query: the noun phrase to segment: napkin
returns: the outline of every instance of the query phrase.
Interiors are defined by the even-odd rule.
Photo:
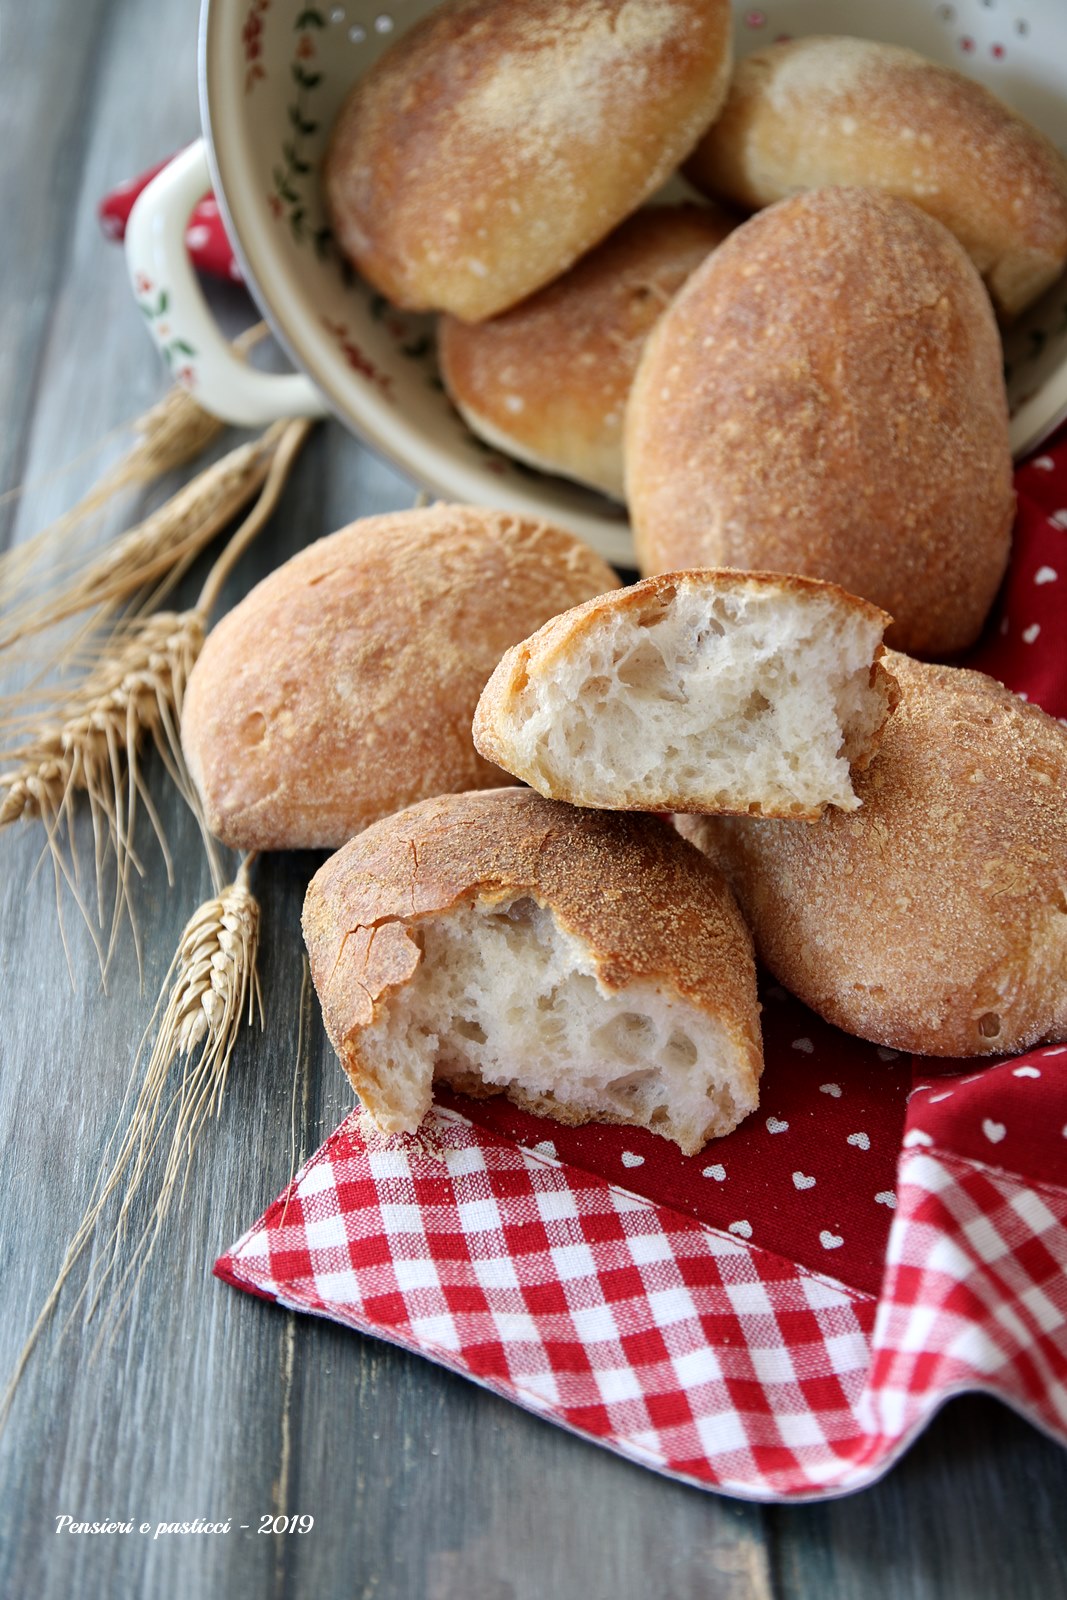
[[[842,1035],[768,981],[763,986],[766,1062],[759,1113],[693,1158],[643,1130],[604,1126],[566,1128],[498,1102],[442,1096],[417,1136],[385,1137],[355,1109],[271,1206],[215,1264],[215,1274],[237,1287],[406,1347],[629,1459],[700,1487],[760,1501],[807,1501],[852,1492],[882,1476],[946,1399],[967,1389],[993,1393],[1067,1445],[1067,1045],[1038,1048],[1014,1060],[955,1062],[910,1057]],[[1019,514],[1011,569],[986,633],[968,660],[1059,717],[1067,717],[1067,435],[1018,471]]]
[[[208,193],[197,203],[186,224],[185,241],[192,262],[198,270],[217,277],[243,282],[243,274],[227,235],[219,206],[213,195]],[[117,243],[124,239],[129,216],[139,195],[148,184],[173,159],[169,156],[134,179],[121,182],[98,204],[97,215],[105,237]]]

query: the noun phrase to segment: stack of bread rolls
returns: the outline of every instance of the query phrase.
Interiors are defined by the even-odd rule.
[[[1067,263],[1067,166],[1050,144],[985,90],[908,52],[854,40],[794,40],[747,58],[732,80],[728,0],[450,0],[400,39],[352,91],[335,130],[323,175],[335,235],[365,277],[398,305],[440,311],[440,363],[449,392],[472,428],[521,459],[627,498],[643,580],[629,587],[562,529],[451,505],[367,520],[318,543],[267,580],[213,634],[188,686],[185,751],[213,831],[241,848],[341,847],[312,878],[303,925],[328,1033],[367,1111],[389,1133],[417,1129],[437,1079],[575,1123],[593,1118],[647,1127],[693,1153],[754,1109],[762,1063],[755,958],[826,1019],[880,1045],[937,1055],[1000,1053],[1067,1036],[1067,732],[981,674],[942,664],[980,634],[1007,565],[1014,504],[997,316],[1016,316]],[[712,206],[643,207],[680,162]]]

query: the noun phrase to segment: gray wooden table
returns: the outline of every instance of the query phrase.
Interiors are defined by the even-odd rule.
[[[268,1030],[241,1040],[223,1113],[198,1155],[190,1194],[175,1214],[118,1341],[95,1357],[78,1323],[62,1336],[62,1315],[41,1341],[0,1440],[0,1600],[298,1596],[316,1600],[572,1600],[721,1599],[1050,1600],[1067,1592],[1067,1455],[995,1403],[973,1398],[951,1404],[886,1482],[853,1499],[810,1508],[760,1508],[703,1495],[626,1464],[403,1352],[237,1294],[210,1277],[211,1263],[287,1180],[301,969],[298,910],[312,861],[284,855],[259,871]],[[163,378],[129,296],[119,255],[101,240],[93,210],[100,194],[195,134],[195,0],[6,0],[0,46],[0,488],[29,483],[21,499],[0,501],[0,548],[29,534],[83,490],[115,443],[58,479],[50,475],[159,395]],[[177,803],[163,803],[178,870],[171,890],[151,848],[139,903],[145,950],[144,991],[127,938],[103,997],[88,937],[69,917],[75,981],[68,979],[47,871],[34,872],[41,838],[31,826],[0,838],[0,1115],[4,1215],[0,1238],[0,1383],[7,1377],[79,1217],[121,1102],[135,1047],[184,920],[210,889],[194,827]],[[358,516],[410,503],[412,490],[333,425],[319,430],[301,461],[270,534],[235,574],[230,599],[303,543]],[[258,1522],[264,1512],[311,1513],[315,1528],[304,1536],[75,1537],[56,1533],[56,1518]],[[310,1153],[349,1108],[349,1092],[316,1024],[298,1103],[298,1153]],[[219,293],[220,313],[236,322],[248,313],[237,290]]]

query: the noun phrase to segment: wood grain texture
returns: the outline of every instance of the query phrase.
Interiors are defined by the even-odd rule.
[[[285,1183],[290,1169],[290,1111],[301,982],[299,903],[318,858],[291,855],[264,862],[255,879],[263,907],[267,1031],[241,1039],[225,1104],[120,1335],[97,1355],[78,1321],[62,1336],[62,1315],[41,1342],[0,1440],[0,1596],[58,1600],[143,1596],[145,1600],[598,1600],[855,1600],[1048,1600],[1067,1586],[1061,1517],[1067,1494],[1067,1455],[998,1405],[974,1398],[952,1404],[886,1482],[850,1500],[810,1508],[760,1508],[700,1495],[619,1460],[406,1353],[236,1293],[209,1277],[211,1263]],[[0,490],[64,464],[161,392],[161,373],[130,300],[119,255],[99,238],[93,209],[101,191],[192,137],[196,127],[193,0],[45,0],[7,11],[0,60],[0,209],[6,233],[0,256]],[[0,1244],[0,1376],[5,1378],[63,1257],[119,1109],[134,1050],[184,920],[209,890],[196,832],[153,770],[178,868],[168,890],[157,852],[145,841],[146,882],[137,896],[145,949],[144,992],[128,937],[102,997],[89,941],[67,906],[75,981],[67,978],[47,871],[34,872],[41,840],[31,826],[0,838],[0,1135],[4,1207]],[[361,515],[410,504],[410,488],[332,424],[313,437],[268,536],[235,573],[227,602],[306,541]],[[281,1510],[314,1514],[315,1530],[301,1537],[75,1538],[54,1533],[57,1515],[149,1521],[232,1517],[236,1525]],[[297,1154],[310,1153],[349,1108],[349,1091],[315,1020],[297,1095]],[[89,483],[100,458],[0,508],[0,542],[24,538]],[[242,297],[221,290],[221,314],[239,321]]]

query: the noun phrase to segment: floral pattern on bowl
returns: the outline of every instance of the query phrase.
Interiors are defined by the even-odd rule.
[[[351,83],[373,63],[399,32],[431,8],[419,0],[406,0],[394,11],[362,2],[309,6],[296,0],[205,0],[201,44],[202,110],[215,188],[247,280],[282,342],[344,421],[424,486],[449,498],[486,502],[559,521],[585,537],[612,561],[632,562],[632,549],[622,510],[580,486],[530,471],[476,441],[446,400],[435,371],[433,319],[394,311],[338,257],[316,179],[330,130]],[[891,8],[879,0],[764,0],[763,5],[735,5],[737,54],[744,54],[776,38],[814,33],[850,33],[905,44],[967,72],[1000,92],[1063,147],[1067,142],[1067,9],[1062,0],[1001,0],[995,7],[978,0],[899,0]],[[1020,428],[1067,408],[1067,285],[1065,279],[1006,336],[1009,396]]]

